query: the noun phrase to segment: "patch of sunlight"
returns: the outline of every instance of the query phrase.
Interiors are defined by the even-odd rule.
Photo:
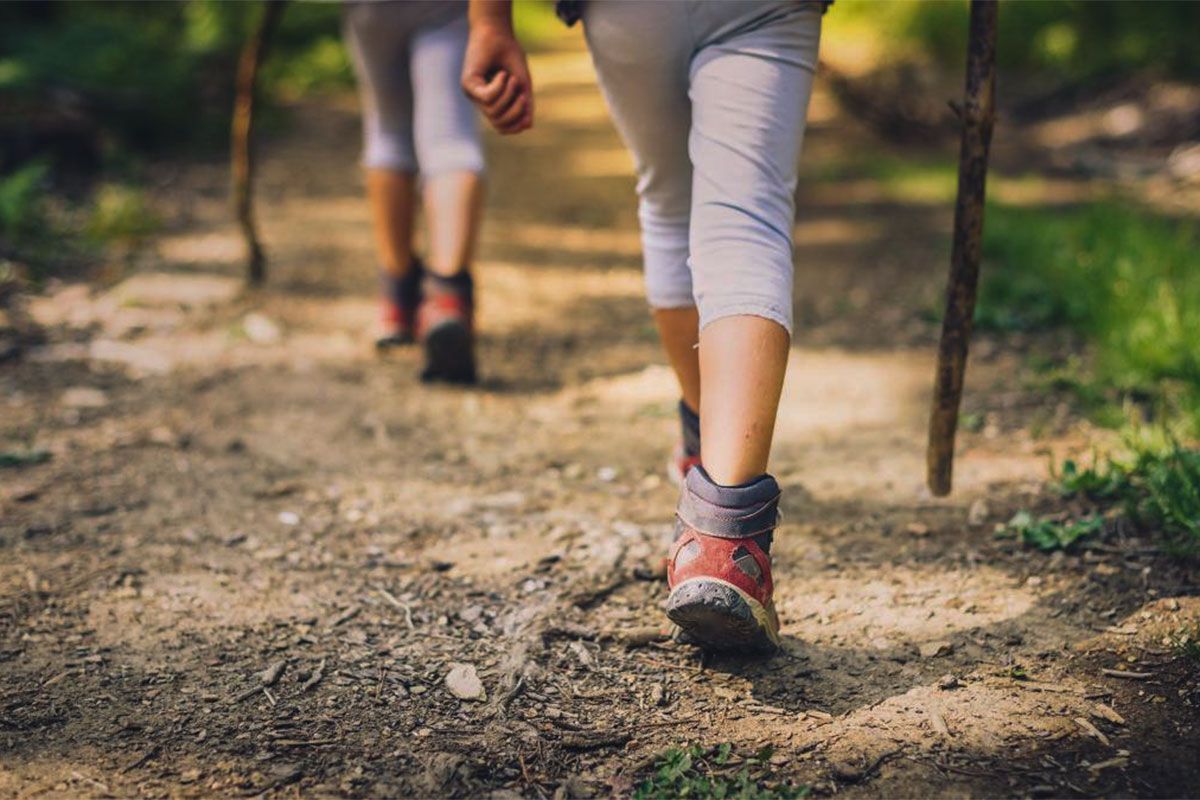
[[[504,224],[502,231],[499,227],[485,228],[485,238],[490,240],[494,236],[503,243],[550,250],[594,255],[636,257],[641,255],[640,235],[636,229],[591,228],[579,226],[557,225],[541,223]]]
[[[909,648],[916,649],[922,644],[946,640],[950,634],[992,626],[1030,612],[1038,602],[1038,594],[1026,585],[1015,586],[1010,573],[981,564],[968,571],[888,565],[882,572],[848,575],[846,571],[798,575],[791,569],[793,581],[780,583],[784,589],[776,604],[789,634],[822,646],[837,645],[881,651]],[[802,537],[782,535],[779,539],[782,551],[803,546]],[[787,585],[803,586],[803,591],[786,592]],[[788,558],[785,563],[796,564],[796,558]]]
[[[288,218],[292,223],[310,221],[318,222],[324,225],[332,223],[366,224],[369,220],[369,210],[364,198],[356,193],[352,195],[309,197],[296,197],[275,205],[277,210],[271,217]]]
[[[541,100],[535,109],[537,124],[554,123],[583,127],[595,126],[605,128],[610,126],[608,110],[596,86],[582,87],[548,91],[539,96]]]
[[[1033,174],[1020,176],[993,176],[989,178],[988,193],[990,200],[996,200],[1009,205],[1022,206],[1065,205],[1097,199],[1104,189],[1094,183],[1085,181],[1049,178]]]
[[[592,148],[585,150],[573,150],[570,155],[570,168],[572,176],[584,178],[601,177],[626,177],[633,179],[635,175],[633,159],[624,147],[611,147],[607,148]]]
[[[582,85],[596,85],[595,72],[589,55],[585,49],[579,51],[532,54],[529,59],[532,80],[536,90],[557,87]]]
[[[147,655],[164,652],[159,645],[176,641],[190,633],[224,628],[257,627],[274,620],[298,620],[323,615],[328,605],[315,595],[289,589],[268,569],[249,576],[236,576],[205,570],[196,572],[162,573],[144,576],[139,585],[118,587],[105,592],[89,604],[87,625],[96,631],[97,640],[105,646],[143,652]],[[265,546],[253,554],[261,561],[286,558],[285,549]]]
[[[577,395],[599,400],[607,407],[640,408],[667,404],[673,409],[678,396],[678,390],[673,373],[668,366],[655,364],[637,371],[616,376],[592,379],[577,389]]]
[[[872,221],[828,218],[813,220],[799,220],[794,227],[794,239],[798,245],[808,246],[837,245],[848,244],[859,245],[878,238],[881,232],[881,225]]]
[[[538,270],[535,277],[526,266],[509,262],[489,261],[480,265],[481,295],[486,299],[480,306],[481,328],[498,333],[529,325],[539,325],[544,330],[559,330],[577,325],[570,311],[591,300],[619,298],[640,302],[644,295],[641,271],[625,269],[587,269],[579,268]]]
[[[818,351],[794,348],[791,353],[776,429],[776,439],[783,442],[873,427],[887,427],[904,430],[922,424],[933,371],[930,353],[924,351],[904,352],[897,351],[856,353],[833,350]]]
[[[239,234],[231,228],[225,231],[156,236],[155,243],[159,256],[167,262],[179,264],[217,264],[226,265],[239,263],[244,260],[244,244]]]

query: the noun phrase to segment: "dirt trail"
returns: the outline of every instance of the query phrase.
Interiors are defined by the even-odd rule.
[[[1047,453],[1081,446],[1087,429],[1053,399],[1027,394],[1014,379],[1020,359],[1000,343],[982,342],[965,404],[986,423],[964,437],[954,497],[937,502],[922,492],[922,449],[934,330],[920,317],[939,290],[951,211],[940,205],[895,205],[860,183],[851,191],[806,176],[797,225],[797,334],[773,465],[787,491],[776,553],[785,652],[765,662],[707,658],[658,637],[665,586],[653,576],[667,540],[675,494],[661,470],[674,436],[674,394],[643,305],[630,163],[607,121],[584,54],[574,50],[538,57],[539,128],[517,139],[492,142],[492,187],[480,266],[483,387],[469,391],[420,386],[415,352],[379,362],[370,349],[374,281],[368,221],[356,166],[357,118],[346,100],[297,109],[292,134],[266,149],[261,212],[273,264],[269,291],[248,298],[237,293],[238,245],[225,210],[224,175],[216,164],[162,165],[161,206],[169,222],[147,270],[113,287],[67,287],[33,304],[52,339],[23,363],[0,370],[3,446],[31,443],[54,454],[48,463],[0,473],[0,796],[456,795],[555,797],[627,794],[657,753],[674,744],[731,742],[740,755],[774,746],[767,769],[825,795],[1177,795],[1194,793],[1199,778],[1195,667],[1174,659],[1164,640],[1200,614],[1188,576],[1135,541],[1054,559],[992,537],[992,525],[1039,499]],[[822,160],[878,144],[839,115],[823,93],[815,100],[805,175],[818,176]],[[487,697],[461,700],[444,683],[454,664],[474,666]],[[1104,675],[1112,666],[1152,675],[1137,682]],[[1032,419],[1046,421],[1053,437],[1033,438]]]

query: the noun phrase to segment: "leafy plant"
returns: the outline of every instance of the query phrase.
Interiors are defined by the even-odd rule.
[[[1103,519],[1099,517],[1092,517],[1071,521],[1060,521],[1047,517],[1035,518],[1026,511],[1020,511],[1008,522],[1008,528],[1014,532],[1024,544],[1036,547],[1044,551],[1065,550],[1069,549],[1078,541],[1099,532],[1103,529]]]
[[[1082,467],[1072,460],[1065,461],[1057,474],[1060,491],[1066,496],[1081,496],[1093,501],[1101,508],[1120,508],[1131,521],[1143,528],[1158,532],[1165,540],[1169,551],[1176,555],[1189,556],[1200,553],[1200,451],[1185,447],[1167,435],[1142,432],[1139,439],[1132,434],[1127,437],[1131,454],[1125,458],[1094,456],[1090,466]],[[1053,530],[1062,523],[1034,519],[1022,511],[1009,524],[1025,541],[1043,548],[1059,536],[1086,532]]]
[[[724,743],[711,748],[705,748],[698,745],[668,749],[656,761],[653,774],[639,785],[633,793],[634,800],[651,800],[659,798],[696,798],[700,800],[787,800],[808,796],[808,787],[767,780],[763,773],[767,771],[772,749],[767,747],[741,762],[743,766],[735,772],[730,762],[734,757],[732,744]]]

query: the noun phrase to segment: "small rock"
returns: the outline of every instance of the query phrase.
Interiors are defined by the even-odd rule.
[[[278,519],[280,523],[289,527],[298,525],[300,521],[299,515],[294,512],[288,511],[279,512]]]
[[[936,684],[937,688],[943,690],[951,690],[960,686],[961,685],[957,678],[952,674],[946,674],[939,679]]]
[[[257,344],[273,344],[279,342],[282,338],[282,331],[278,324],[262,313],[253,312],[246,315],[242,321],[242,329],[248,339]]]
[[[660,684],[652,684],[650,692],[650,700],[653,705],[658,706],[665,706],[667,703],[666,689]]]
[[[972,527],[979,527],[985,524],[990,514],[990,509],[985,499],[979,498],[972,503],[968,511],[968,525]]]
[[[602,482],[608,483],[612,482],[617,478],[618,472],[615,468],[608,466],[597,469],[596,478]]]
[[[908,524],[905,528],[906,532],[914,536],[921,537],[928,535],[931,532],[929,526],[923,523],[917,522],[913,522]]]
[[[948,655],[953,652],[953,645],[950,641],[942,640],[922,643],[918,649],[922,658],[933,658]]]
[[[474,605],[466,608],[459,612],[459,617],[462,621],[470,623],[480,619],[483,613],[483,608],[479,605]]]
[[[486,692],[474,666],[469,664],[453,663],[445,678],[445,684],[449,692],[455,697],[461,700],[474,701],[486,701],[487,697]]]
[[[200,779],[202,772],[196,768],[192,768],[183,771],[179,778],[180,782],[186,784],[193,783]]]
[[[65,389],[60,399],[61,404],[66,407],[79,409],[84,408],[101,408],[107,406],[109,401],[107,394],[101,390],[89,387],[78,386]]]

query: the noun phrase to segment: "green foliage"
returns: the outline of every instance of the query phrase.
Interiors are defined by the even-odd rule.
[[[1200,270],[1193,269],[1200,240],[1200,225],[1195,220],[1166,218],[1121,203],[1101,202],[1068,212],[990,205],[984,244],[985,265],[976,317],[977,327],[994,330],[1033,330],[1063,327],[1075,330],[1093,345],[1095,360],[1091,379],[1124,393],[1163,398],[1172,395],[1184,409],[1200,410]]]
[[[744,760],[743,766],[735,772],[731,762],[734,758],[732,745],[725,743],[712,748],[704,748],[698,745],[667,749],[654,764],[654,773],[637,787],[632,795],[637,800],[656,800],[660,798],[696,798],[702,800],[786,800],[808,796],[808,786],[795,786],[785,783],[771,783],[753,775],[752,770],[760,774],[768,770],[767,763],[772,753],[771,747],[764,748],[753,756]]]
[[[26,165],[7,176],[0,178],[0,234],[7,240],[19,243],[37,234],[46,225],[46,180],[49,166],[43,161],[36,161]]]
[[[96,193],[84,229],[87,236],[95,241],[103,243],[113,242],[127,244],[138,244],[159,228],[160,221],[150,208],[143,193],[132,187],[116,184],[105,184]]]
[[[191,0],[185,3],[143,2],[0,4],[0,97],[38,107],[58,97],[77,97],[91,123],[99,125],[109,143],[139,149],[225,141],[238,54],[261,11],[263,3],[232,3],[215,0]],[[340,5],[335,3],[291,3],[285,11],[262,74],[262,88],[268,97],[284,92],[297,93],[350,82],[350,68],[340,41]]]
[[[1007,528],[1025,544],[1044,551],[1067,550],[1079,541],[1103,530],[1103,520],[1099,517],[1092,517],[1071,521],[1060,521],[1047,517],[1035,518],[1026,511],[1020,511],[1009,521]]]
[[[1100,507],[1121,508],[1130,521],[1143,528],[1158,533],[1163,538],[1169,552],[1182,557],[1189,557],[1200,553],[1200,451],[1186,448],[1170,438],[1161,436],[1144,436],[1130,443],[1132,454],[1124,459],[1095,457],[1091,465],[1082,467],[1071,461],[1065,461],[1059,473],[1059,488],[1065,495],[1084,497],[1097,503]]]
[[[998,17],[998,59],[1001,69],[1038,70],[1059,79],[1084,80],[1123,71],[1150,68],[1183,78],[1200,76],[1200,51],[1194,45],[1194,32],[1200,28],[1200,5],[1192,2],[1102,3],[1079,0],[1031,0],[1004,4]],[[947,66],[959,67],[965,58],[968,3],[924,0],[917,2],[866,2],[838,4],[830,13],[832,27],[857,25],[877,33],[890,54],[918,55]]]
[[[21,468],[45,463],[51,459],[51,453],[45,450],[37,449],[29,449],[25,450],[16,450],[0,451],[0,468]]]

